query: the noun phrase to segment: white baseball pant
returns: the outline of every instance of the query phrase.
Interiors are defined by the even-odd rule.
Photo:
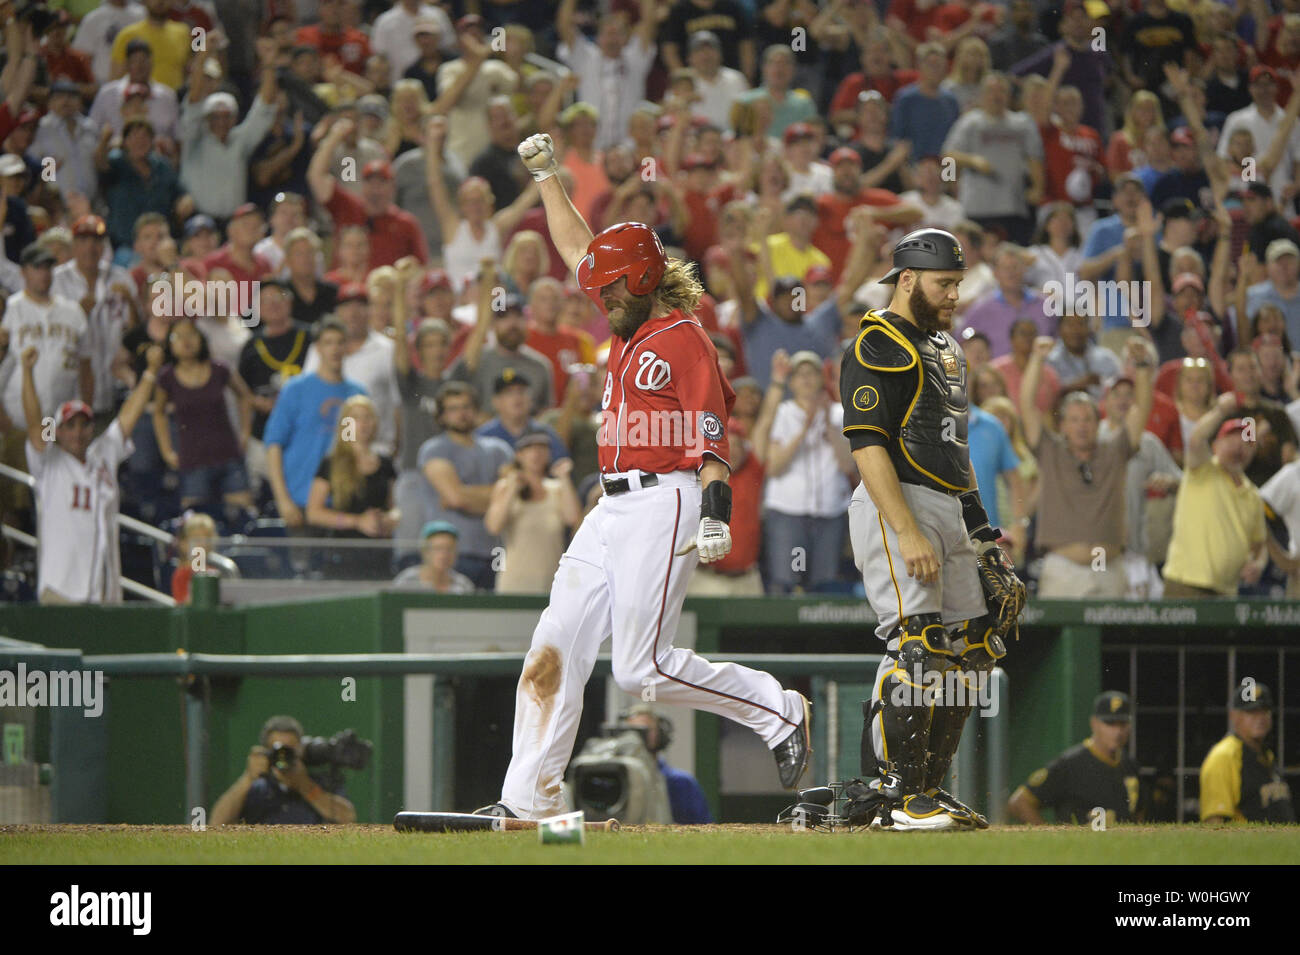
[[[517,690],[512,759],[504,781],[501,801],[520,818],[543,818],[567,810],[561,784],[575,742],[582,706],[582,695],[602,643],[612,635],[612,674],[623,691],[657,702],[686,705],[721,715],[752,728],[772,749],[793,732],[804,713],[798,693],[784,690],[772,675],[730,663],[713,664],[689,650],[671,646],[691,573],[699,558],[694,550],[680,557],[675,554],[697,531],[700,518],[701,490],[695,472],[683,471],[658,475],[658,486],[602,497],[593,511],[585,518],[561,560],[552,586],[549,603],[536,627]]]

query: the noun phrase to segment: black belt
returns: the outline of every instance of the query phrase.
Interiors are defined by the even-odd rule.
[[[634,489],[629,479],[625,477],[611,480],[607,480],[602,477],[601,482],[605,494],[609,496],[621,494]],[[640,489],[655,487],[658,483],[658,474],[642,474],[640,481]]]

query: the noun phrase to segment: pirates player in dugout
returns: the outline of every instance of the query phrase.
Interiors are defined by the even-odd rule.
[[[1008,805],[1009,814],[1024,823],[1043,825],[1049,822],[1042,814],[1043,809],[1054,811],[1056,823],[1093,823],[1098,809],[1105,812],[1105,824],[1134,821],[1138,816],[1139,778],[1137,766],[1126,755],[1132,724],[1132,708],[1129,696],[1120,692],[1110,691],[1101,693],[1094,701],[1089,738],[1065,751],[1045,767],[1037,770],[1013,794]]]

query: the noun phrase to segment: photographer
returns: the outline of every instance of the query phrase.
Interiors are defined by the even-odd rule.
[[[251,748],[244,774],[221,796],[213,807],[209,823],[213,826],[242,822],[253,824],[291,824],[352,823],[356,821],[355,807],[345,797],[325,790],[308,772],[304,760],[303,731],[300,723],[291,716],[274,716],[265,723],[260,733],[260,745]]]

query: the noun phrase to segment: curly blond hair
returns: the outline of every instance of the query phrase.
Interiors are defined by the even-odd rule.
[[[666,272],[654,292],[657,302],[669,309],[678,309],[687,314],[692,313],[697,306],[704,292],[704,288],[698,279],[695,264],[669,257]]]

